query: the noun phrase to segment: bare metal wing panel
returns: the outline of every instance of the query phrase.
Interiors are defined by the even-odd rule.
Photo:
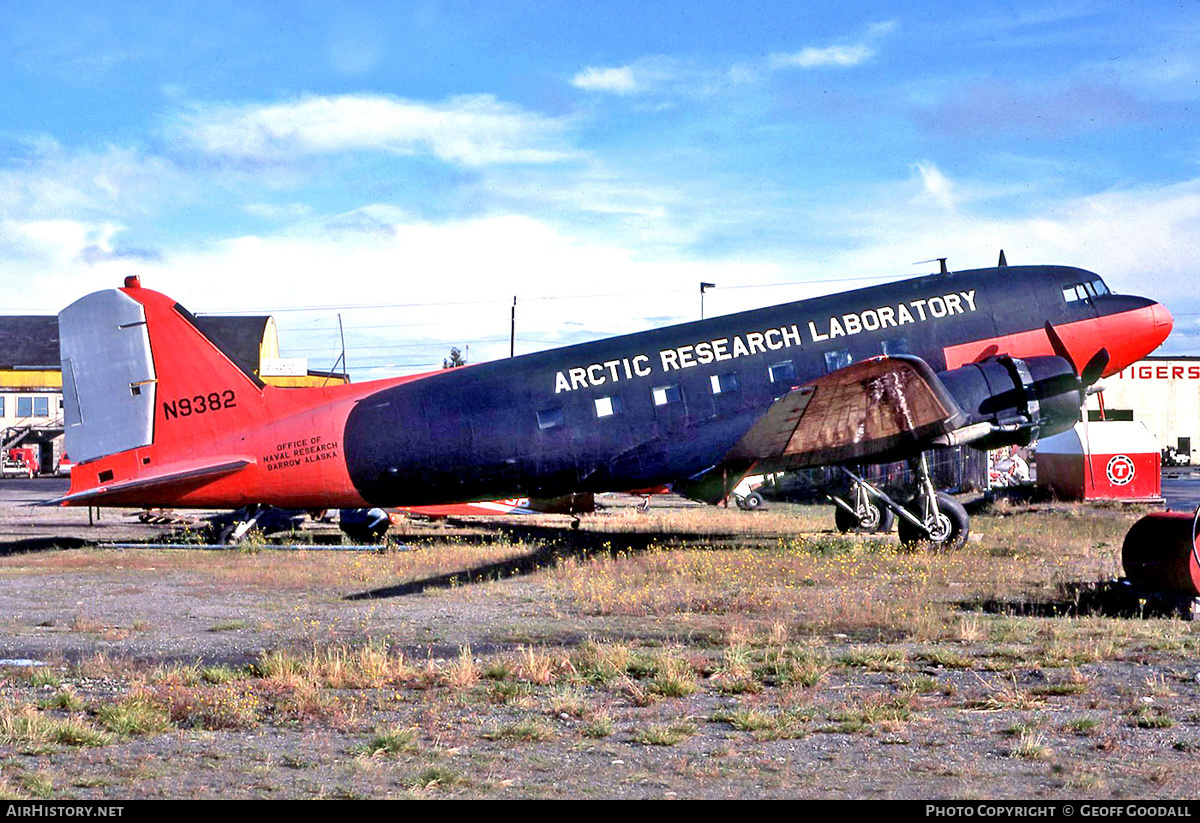
[[[816,379],[781,396],[727,456],[757,460],[764,470],[780,470],[865,460],[882,456],[904,444],[931,439],[959,427],[966,416],[927,363],[915,357],[881,357],[857,363]]]

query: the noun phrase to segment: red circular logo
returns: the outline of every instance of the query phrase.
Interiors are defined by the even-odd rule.
[[[1116,455],[1109,460],[1106,469],[1106,473],[1109,480],[1113,485],[1122,486],[1129,484],[1133,480],[1135,473],[1135,467],[1131,458],[1125,455]]]

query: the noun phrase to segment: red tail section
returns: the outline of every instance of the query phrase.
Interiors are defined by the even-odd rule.
[[[256,502],[290,508],[358,507],[365,504],[346,473],[342,440],[346,416],[355,402],[371,392],[400,381],[303,389],[282,389],[266,385],[197,327],[191,315],[171,298],[127,281],[126,288],[87,296],[60,314],[68,452],[81,461],[73,468],[71,491],[61,502],[68,504],[234,508]]]
[[[199,330],[186,310],[166,296],[149,290],[126,288],[124,292],[143,305],[157,377],[154,423],[154,445],[161,455],[169,455],[172,461],[192,459],[210,454],[214,444],[225,440],[230,432],[266,425],[270,416],[263,383]]]

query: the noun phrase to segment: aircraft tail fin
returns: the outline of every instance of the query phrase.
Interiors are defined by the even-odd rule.
[[[212,453],[213,445],[228,437],[229,433],[266,415],[262,382],[198,327],[190,313],[166,296],[141,287],[136,277],[127,278],[125,288],[98,292],[78,300],[59,314],[66,449],[78,467],[111,455],[137,452],[139,459],[120,463],[136,465],[136,474],[156,473],[162,465],[185,463]]]

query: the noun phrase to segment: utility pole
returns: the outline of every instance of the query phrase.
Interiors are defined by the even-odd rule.
[[[716,287],[716,283],[700,282],[700,319],[704,320],[704,296],[707,289]]]

